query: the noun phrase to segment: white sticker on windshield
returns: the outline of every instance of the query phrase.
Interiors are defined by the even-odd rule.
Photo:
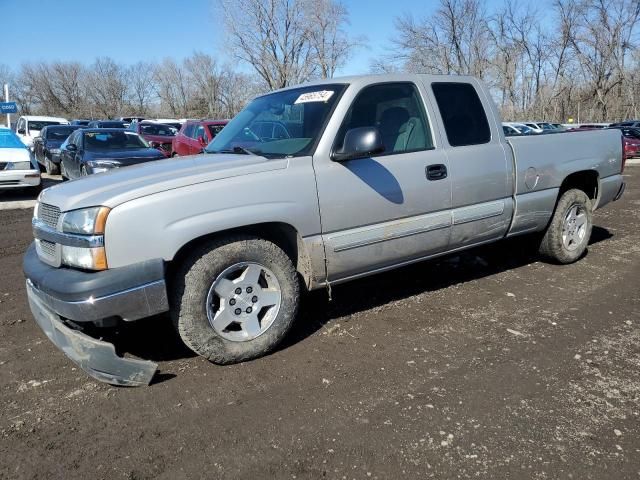
[[[329,100],[334,93],[334,91],[321,90],[323,91],[318,91],[301,94],[298,98],[294,103],[295,104],[307,103],[312,102],[325,102]]]

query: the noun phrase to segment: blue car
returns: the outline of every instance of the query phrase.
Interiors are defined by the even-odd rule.
[[[119,129],[83,129],[74,131],[64,144],[61,153],[61,174],[64,180],[77,178],[93,174],[106,172],[113,169],[166,158],[160,150],[150,147],[148,143],[136,133]]]

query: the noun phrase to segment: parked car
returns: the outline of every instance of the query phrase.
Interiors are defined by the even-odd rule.
[[[514,127],[507,125],[503,124],[502,126],[503,132],[505,136],[510,136],[521,135],[521,133]]]
[[[146,120],[141,122],[133,122],[127,129],[139,134],[149,143],[151,147],[159,149],[166,157],[170,157],[172,152],[172,142],[178,131],[174,128],[168,125],[147,121]]]
[[[87,126],[87,128],[107,128],[111,129],[115,128],[119,129],[123,129],[127,128],[127,124],[121,121],[113,120],[98,120],[96,121],[91,121]]]
[[[229,121],[225,120],[198,120],[196,121],[187,121],[182,127],[178,134],[174,137],[172,145],[172,156],[181,156],[201,153],[203,148],[210,143]]]
[[[640,157],[640,128],[636,128],[619,126],[620,127],[609,127],[612,129],[618,130],[622,132],[625,152],[627,158],[635,158]]]
[[[611,127],[625,127],[640,128],[640,120],[626,120],[626,121],[614,123],[610,124]]]
[[[145,120],[145,118],[144,117],[136,116],[132,116],[128,117],[119,117],[113,120],[122,122],[124,124],[124,128],[128,128],[132,122],[139,122]]]
[[[61,153],[61,159],[60,166],[63,179],[73,179],[97,173],[102,173],[111,170],[165,158],[164,154],[158,150],[149,146],[147,142],[136,133],[118,129],[80,129],[71,134],[64,149]]]
[[[151,121],[157,123],[162,123],[160,124],[168,125],[176,129],[176,131],[179,131],[182,127],[186,120],[182,121],[177,119],[159,118],[157,119],[147,119],[147,121]]]
[[[516,122],[503,122],[503,125],[509,126],[517,130],[520,134],[525,135],[531,135],[536,133],[531,128],[524,124]]]
[[[40,131],[46,126],[51,125],[68,125],[69,123],[66,119],[58,117],[36,116],[21,116],[18,121],[16,127],[16,131],[17,135],[20,139],[29,149],[33,150],[33,142],[34,138],[40,135]]]
[[[558,131],[566,131],[567,129],[565,126],[559,123],[552,123],[551,125]]]
[[[561,265],[577,261],[586,251],[593,223],[593,212],[624,194],[621,133],[611,130],[505,139],[488,87],[473,77],[396,74],[332,79],[276,91],[253,100],[207,146],[204,154],[177,161],[153,162],[44,190],[36,207],[33,228],[35,241],[23,259],[29,302],[35,318],[52,341],[96,379],[126,386],[147,384],[155,373],[155,363],[116,356],[114,345],[81,330],[83,324],[111,325],[169,311],[184,343],[195,352],[218,364],[241,362],[264,355],[281,342],[295,321],[302,291],[317,289],[508,237],[530,233],[541,236],[540,253]],[[251,126],[265,120],[291,125],[289,138],[265,141],[251,132]]]
[[[88,126],[89,124],[92,120],[84,119],[74,119],[70,121],[71,126],[72,125],[83,126]]]
[[[32,153],[14,132],[7,128],[0,128],[0,190],[5,189],[27,189],[37,193],[41,190],[41,181],[40,170]]]
[[[45,127],[41,130],[40,135],[34,139],[34,155],[38,163],[45,167],[45,171],[49,174],[55,174],[59,173],[60,155],[60,148],[62,144],[72,132],[80,128],[80,125],[51,125]]]

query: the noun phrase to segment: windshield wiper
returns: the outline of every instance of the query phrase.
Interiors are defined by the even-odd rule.
[[[228,149],[216,151],[212,151],[209,153],[215,153],[213,154],[222,153],[231,153],[238,154],[255,155],[262,152],[255,152],[240,146],[236,146],[231,149]]]

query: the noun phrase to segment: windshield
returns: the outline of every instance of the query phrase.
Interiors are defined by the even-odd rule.
[[[347,85],[317,85],[278,92],[255,99],[232,120],[225,126],[205,149],[206,153],[253,153],[271,158],[309,155],[317,142],[332,109]]]
[[[162,124],[140,124],[140,133],[144,135],[172,136],[173,136],[177,133],[176,129],[170,126]]]
[[[45,126],[54,125],[60,125],[61,123],[57,121],[41,121],[29,120],[28,123],[28,127],[30,131],[41,131]]]
[[[116,131],[114,132],[88,132],[84,134],[84,138],[85,150],[90,151],[121,150],[134,149],[149,148],[147,142],[135,133],[122,131],[123,132]]]
[[[69,127],[65,128],[61,127],[59,128],[51,129],[47,129],[46,138],[49,140],[62,141],[66,139],[73,131],[77,129],[77,127]]]
[[[0,148],[26,148],[19,138],[11,130],[5,129],[0,129]]]

